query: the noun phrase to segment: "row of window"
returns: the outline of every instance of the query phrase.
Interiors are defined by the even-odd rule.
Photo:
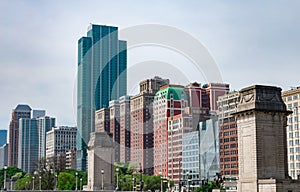
[[[236,141],[239,139],[236,137],[230,137],[232,138],[228,138],[220,139],[220,144],[223,143]]]
[[[298,130],[299,128],[298,124],[293,124],[295,125],[289,125],[288,128],[289,131]]]
[[[289,101],[295,100],[299,98],[300,96],[300,95],[293,95],[295,96],[290,96],[286,98],[283,98],[284,102]]]
[[[238,161],[238,158],[236,157],[230,157],[232,158],[229,157],[227,158],[220,158],[220,162],[227,162],[234,161]]]
[[[299,162],[300,158],[300,155],[297,155],[293,156],[295,155],[290,155],[290,159],[289,157],[290,161],[298,160]]]

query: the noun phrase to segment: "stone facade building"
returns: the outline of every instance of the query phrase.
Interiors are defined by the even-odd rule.
[[[299,110],[300,102],[300,87],[298,87],[298,88],[283,92],[282,94],[283,100],[284,101],[286,105],[288,110],[293,112],[288,116],[287,127],[286,132],[287,130],[287,132],[288,162],[289,175],[294,179],[298,178],[300,174],[300,132],[299,128],[300,124]]]

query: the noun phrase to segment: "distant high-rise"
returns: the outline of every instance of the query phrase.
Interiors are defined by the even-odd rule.
[[[39,115],[34,115],[39,118],[21,118],[19,121],[19,135],[18,158],[18,167],[29,173],[35,169],[39,159],[46,157],[46,132],[50,130],[51,128],[55,126],[55,118],[50,117],[46,116],[42,117],[39,117]],[[39,114],[41,115],[45,115],[45,111]]]
[[[127,75],[126,71],[127,65],[127,43],[118,39],[118,27],[91,24],[88,29],[87,36],[79,39],[78,44],[78,78],[77,87],[78,85],[77,94],[77,125],[78,129],[77,142],[77,169],[85,171],[86,169],[86,146],[89,140],[90,133],[95,130],[95,111],[109,106],[109,101],[117,99],[121,96],[126,95],[127,89]]]
[[[19,121],[19,127],[18,158],[18,167],[24,171],[28,173],[32,173],[33,171],[37,169],[38,161],[39,137],[39,133],[36,119],[22,118]]]
[[[44,110],[32,110],[32,118],[36,118],[43,117],[46,115],[46,111]]]
[[[7,130],[0,130],[0,147],[6,144],[7,144]]]
[[[46,133],[52,129],[52,127],[55,127],[55,118],[47,116],[43,116],[36,119],[37,120],[37,124],[39,133],[39,146],[38,155],[39,159],[47,157],[46,156]]]
[[[76,135],[77,129],[76,127],[60,126],[58,127],[52,127],[52,129],[46,133],[46,158],[51,160],[55,162],[57,166],[56,169],[61,170],[66,168],[66,161],[65,163],[66,153],[71,150],[75,150],[76,146]]]
[[[12,116],[9,127],[9,147],[8,151],[9,159],[9,166],[17,166],[18,164],[18,156],[19,136],[19,119],[22,118],[31,118],[31,108],[27,105],[20,104],[13,110],[12,115]]]

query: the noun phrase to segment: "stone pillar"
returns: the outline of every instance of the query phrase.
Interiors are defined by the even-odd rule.
[[[102,175],[101,170],[103,170],[103,184],[104,190],[114,190],[114,143],[111,137],[105,132],[92,132],[90,135],[90,140],[88,144],[88,184],[85,190],[91,191],[98,190],[102,190]]]
[[[260,191],[260,180],[275,180],[275,184],[279,180],[283,180],[288,178],[287,156],[286,129],[286,118],[289,113],[281,97],[281,89],[277,87],[255,85],[250,87],[245,88],[240,91],[240,101],[238,105],[236,114],[238,130],[239,163],[239,169],[238,192],[256,192]]]

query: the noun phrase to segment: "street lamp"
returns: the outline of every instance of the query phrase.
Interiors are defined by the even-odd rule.
[[[76,177],[76,185],[75,189],[77,192],[78,188],[78,178],[77,180],[78,176],[78,172],[75,173]]]
[[[4,190],[6,190],[6,178],[7,166],[4,166]]]
[[[34,184],[35,177],[33,175],[32,180],[32,190],[35,190],[35,182]]]
[[[119,177],[118,179],[119,175],[119,168],[116,168],[117,177],[117,181],[116,190],[117,191],[119,187],[118,182],[119,184]]]
[[[135,179],[133,176],[132,181],[133,185],[131,186],[133,187],[132,190],[133,191],[134,191]]]
[[[39,187],[41,191],[41,181],[42,177],[40,175],[39,178]]]
[[[102,185],[101,189],[103,192],[104,188],[103,178],[104,176],[104,170],[102,168],[101,172],[102,178],[102,183],[101,187]]]
[[[58,177],[56,173],[55,176],[55,185],[54,190],[57,190],[57,181],[58,183],[57,179]]]
[[[82,178],[80,178],[80,190],[82,190]]]

